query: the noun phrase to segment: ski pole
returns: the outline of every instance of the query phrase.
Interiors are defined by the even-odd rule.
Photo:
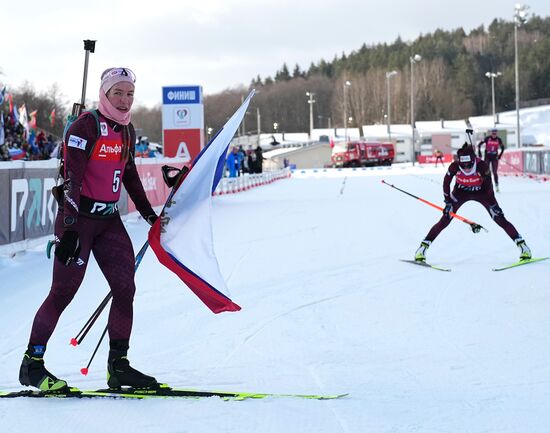
[[[76,346],[80,344],[88,333],[91,328],[94,324],[97,319],[112,297],[112,292],[109,292],[91,316],[88,320],[83,327],[75,337],[71,339],[71,345]],[[135,265],[134,272],[136,272],[147,249],[149,245],[148,241],[146,241],[136,256],[135,261]]]
[[[175,193],[183,181],[189,170],[186,166],[181,169],[165,165],[162,168],[163,177],[166,184],[172,188],[172,189],[165,203],[161,212],[161,216],[167,206],[169,206]],[[81,343],[105,308],[112,296],[112,292],[110,291],[91,316],[77,335],[71,339],[70,344],[76,346]],[[136,272],[149,246],[149,242],[146,241],[136,256],[135,261],[135,266],[134,271]],[[170,176],[169,172],[179,172],[175,175]]]
[[[95,356],[99,348],[101,343],[104,338],[107,331],[108,327],[106,326],[100,338],[99,342],[98,342],[94,351],[86,367],[85,368],[81,368],[81,372],[83,375],[87,375],[89,367]]]
[[[453,212],[449,212],[449,215],[469,225],[474,233],[478,233],[483,229],[486,233],[488,230],[479,224],[469,220],[468,219],[457,214]],[[426,204],[438,210],[442,211],[445,209],[441,207],[424,199],[417,196],[397,187],[389,183],[382,179],[382,183],[387,185]]]

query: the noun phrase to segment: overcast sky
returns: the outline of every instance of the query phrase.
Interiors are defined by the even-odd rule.
[[[323,0],[174,0],[141,1],[96,0],[90,2],[27,0],[2,5],[1,21],[3,40],[0,46],[0,81],[16,88],[26,81],[33,84],[36,90],[45,91],[57,82],[68,102],[78,101],[81,95],[84,60],[83,39],[97,39],[96,52],[90,56],[88,99],[97,100],[100,73],[110,66],[128,66],[137,74],[136,103],[152,106],[160,102],[162,85],[201,84],[207,95],[241,84],[248,85],[255,76],[272,76],[286,62],[291,71],[297,62],[303,70],[320,59],[331,60],[337,55],[359,49],[362,44],[392,43],[398,36],[407,41],[440,28],[447,30],[463,27],[467,31],[482,24],[488,25],[494,18],[512,19],[515,3],[495,0],[417,0],[413,1]],[[550,16],[550,0],[529,1],[530,12],[540,16]]]

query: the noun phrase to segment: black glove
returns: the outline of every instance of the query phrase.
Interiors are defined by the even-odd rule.
[[[170,218],[163,213],[160,217],[155,214],[147,216],[145,219],[152,227],[159,218],[161,219],[160,227],[161,233],[165,233],[166,231],[165,226],[169,223],[170,219]]]
[[[81,249],[80,245],[79,240],[78,232],[69,230],[64,232],[59,243],[57,245],[55,251],[55,256],[66,266],[70,265],[72,261],[77,259]]]
[[[157,221],[158,217],[156,214],[152,214],[154,215],[150,215],[145,218],[146,222],[151,226],[153,226],[156,221]]]
[[[453,217],[449,214],[452,212],[453,212],[453,202],[450,200],[445,200],[445,206],[443,210],[444,217],[451,218]]]

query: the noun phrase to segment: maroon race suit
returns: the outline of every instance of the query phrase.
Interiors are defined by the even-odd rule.
[[[500,137],[496,136],[489,136],[479,143],[478,148],[478,154],[481,158],[482,146],[485,145],[484,160],[490,164],[493,175],[495,185],[499,185],[498,178],[498,162],[504,151],[504,145]]]
[[[445,201],[452,201],[452,212],[456,213],[463,204],[470,200],[477,201],[485,207],[493,219],[508,235],[513,240],[520,237],[514,226],[505,218],[502,210],[499,206],[495,197],[491,180],[490,170],[488,164],[479,158],[476,158],[474,165],[470,170],[465,170],[459,167],[456,161],[450,165],[444,178],[443,189]],[[432,227],[425,239],[429,241],[434,241],[437,236],[448,226],[453,218],[443,215],[439,221]],[[455,179],[455,183],[452,193],[450,188],[453,177]]]
[[[84,113],[70,126],[65,138],[65,170],[64,197],[57,214],[55,226],[55,239],[60,239],[66,230],[77,231],[81,248],[79,257],[67,266],[54,257],[53,278],[50,292],[35,316],[30,337],[30,345],[46,345],[54,330],[61,314],[72,300],[81,284],[92,252],[111,289],[113,297],[108,320],[109,336],[111,340],[129,339],[131,333],[133,316],[133,300],[135,291],[134,274],[134,253],[131,241],[121,220],[117,207],[122,183],[142,216],[146,219],[156,214],[146,196],[134,162],[135,131],[132,125],[122,126],[99,114],[100,132],[93,114]]]

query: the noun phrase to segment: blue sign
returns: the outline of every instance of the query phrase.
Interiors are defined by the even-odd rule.
[[[202,104],[201,86],[178,86],[176,87],[163,87],[163,105],[172,104],[184,105],[187,104]]]

